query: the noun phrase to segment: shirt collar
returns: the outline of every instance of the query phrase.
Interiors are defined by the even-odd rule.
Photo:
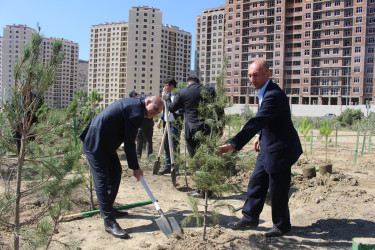
[[[270,82],[270,78],[263,87],[258,91],[257,95],[260,103],[261,103],[262,99],[263,99],[264,93],[267,87],[269,82]]]

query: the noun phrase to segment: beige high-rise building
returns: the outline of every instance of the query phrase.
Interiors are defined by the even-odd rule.
[[[1,71],[0,75],[1,97],[1,101],[5,100],[9,94],[10,88],[14,86],[14,66],[18,59],[21,57],[23,49],[24,44],[31,40],[32,33],[36,31],[35,30],[24,25],[8,25],[3,28],[2,46],[0,57],[0,67]]]
[[[79,52],[79,48],[78,44],[67,40],[63,40],[63,51],[65,55],[64,60],[59,68],[55,81],[51,87],[46,93],[44,97],[44,102],[51,107],[64,108],[68,106],[73,99],[74,91],[77,87],[77,69]],[[24,25],[8,25],[3,30],[2,47],[0,57],[0,61],[1,75],[0,79],[1,85],[1,98],[4,99],[9,95],[10,88],[14,86],[14,65],[20,58],[22,54],[24,44],[31,41],[32,34],[35,30]],[[45,61],[49,60],[52,52],[52,43],[54,39],[45,37],[42,42],[42,52],[40,60]]]
[[[88,92],[95,90],[104,98],[100,105],[104,107],[121,98],[128,97],[129,91],[136,90],[138,94],[153,95],[159,95],[164,81],[170,77],[174,78],[178,81],[186,81],[190,67],[191,45],[191,34],[181,30],[174,26],[162,25],[162,14],[159,9],[143,6],[129,9],[129,22],[118,22],[95,25],[91,26],[90,39],[90,52],[88,84]]]
[[[225,36],[225,4],[216,8],[214,8],[203,10],[201,15],[198,15],[196,19],[196,35],[195,58],[195,69],[202,83],[206,85],[215,86],[216,84],[216,79],[222,71],[224,54]]]
[[[56,75],[56,79],[52,85],[44,95],[44,103],[52,107],[59,108],[67,108],[73,99],[74,95],[74,91],[78,89],[78,74],[79,52],[79,45],[71,41],[63,40],[63,48],[62,50],[65,56],[63,61],[59,67],[58,71]],[[43,38],[43,61],[49,61],[52,53],[52,44],[55,38]]]

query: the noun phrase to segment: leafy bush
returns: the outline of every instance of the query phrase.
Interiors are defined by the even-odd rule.
[[[354,125],[361,121],[364,117],[364,115],[362,111],[353,109],[346,109],[346,110],[342,112],[340,116],[337,117],[338,121],[339,121],[341,126],[343,127],[350,128]]]

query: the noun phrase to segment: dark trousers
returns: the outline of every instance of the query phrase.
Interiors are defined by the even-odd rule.
[[[269,190],[271,202],[272,218],[273,224],[282,231],[290,229],[291,225],[288,205],[291,176],[291,172],[290,168],[285,168],[289,170],[273,173],[267,173],[265,170],[262,159],[261,152],[258,156],[256,164],[248,185],[247,198],[242,211],[243,216],[243,220],[247,221],[258,220],[266,199],[267,191]]]
[[[137,143],[136,149],[138,158],[141,158],[142,154],[143,145],[147,143],[147,156],[148,156],[153,153],[152,136],[153,138],[153,127],[142,127],[144,128],[138,129],[138,130],[136,139]]]
[[[87,158],[89,162],[92,173],[98,202],[102,218],[106,221],[114,221],[115,219],[112,213],[114,201],[115,201],[120,185],[122,169],[117,153],[115,153],[110,157],[104,157],[100,155],[94,155],[84,150]]]
[[[179,145],[180,135],[182,127],[182,125],[177,125],[176,127],[174,126],[170,126],[170,132],[172,140],[173,141],[171,141],[175,160],[176,156],[179,152]],[[165,161],[165,167],[166,169],[170,169],[171,167],[171,162],[169,146],[169,138],[167,133],[165,140],[164,141]],[[163,133],[165,128],[164,126]]]

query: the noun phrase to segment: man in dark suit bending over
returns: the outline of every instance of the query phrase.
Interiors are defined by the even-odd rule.
[[[274,237],[281,236],[287,233],[291,230],[290,218],[288,204],[288,195],[290,186],[291,174],[291,167],[298,159],[302,153],[302,149],[298,135],[292,123],[290,109],[287,96],[281,88],[270,80],[271,72],[266,62],[262,61],[256,61],[249,65],[248,72],[249,81],[258,92],[259,108],[256,116],[248,121],[243,128],[237,135],[233,137],[229,143],[218,148],[218,152],[223,155],[236,150],[240,150],[258,133],[254,143],[255,152],[259,152],[255,166],[248,187],[247,198],[242,211],[243,216],[240,221],[229,223],[228,226],[233,229],[240,230],[257,227],[259,223],[259,217],[264,205],[268,189],[271,197],[273,228],[264,235],[267,237]]]
[[[113,209],[113,205],[120,185],[122,168],[116,151],[123,142],[124,144],[124,149],[127,157],[128,167],[134,171],[133,175],[139,180],[143,173],[139,166],[137,158],[135,143],[138,128],[140,127],[144,117],[150,118],[154,117],[163,110],[164,104],[160,97],[154,96],[142,100],[138,98],[127,98],[121,99],[111,104],[95,117],[93,119],[88,127],[80,134],[80,138],[83,142],[83,148],[91,168],[101,215],[104,220],[105,231],[119,238],[129,238],[128,233],[120,227],[114,218],[126,215],[126,212],[120,212]]]

